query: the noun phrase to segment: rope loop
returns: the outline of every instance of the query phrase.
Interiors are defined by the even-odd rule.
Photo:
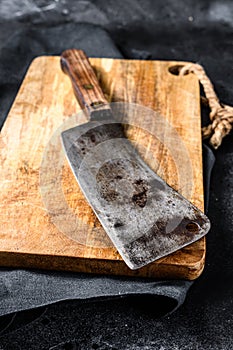
[[[211,122],[208,126],[202,128],[202,135],[203,139],[210,139],[209,142],[216,150],[220,146],[224,137],[229,134],[233,127],[233,107],[231,106],[220,103],[220,102],[214,90],[214,88],[204,69],[201,65],[197,64],[187,64],[180,69],[179,74],[182,76],[186,74],[191,73],[195,74],[203,87],[204,91],[206,97],[201,99],[201,102],[208,105],[210,109],[209,117]]]

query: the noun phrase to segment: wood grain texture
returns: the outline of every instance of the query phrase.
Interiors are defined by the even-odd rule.
[[[81,50],[70,49],[63,52],[61,56],[61,66],[63,71],[70,77],[73,87],[74,93],[82,109],[86,111],[88,118],[92,119],[96,118],[98,119],[106,114],[107,115],[111,115],[111,111],[108,102],[105,97],[98,83],[98,81],[89,60],[83,51]]]
[[[81,192],[67,163],[63,158],[61,149],[56,142],[63,123],[70,126],[87,122],[85,116],[79,113],[80,108],[73,94],[69,78],[60,69],[59,57],[40,57],[33,61],[1,132],[0,144],[1,150],[0,196],[1,200],[0,223],[0,265],[52,269],[162,278],[177,278],[194,279],[198,277],[204,268],[205,250],[205,239],[200,240],[184,248],[141,269],[133,271],[128,268],[112,245]],[[164,143],[144,128],[133,126],[127,126],[127,135],[136,145],[144,158],[155,171],[170,185],[179,191],[203,211],[203,187],[201,134],[199,96],[199,85],[196,77],[192,74],[181,77],[169,73],[167,68],[184,63],[178,62],[120,60],[95,58],[90,60],[98,77],[106,98],[110,101],[137,103],[158,111],[175,130],[184,144],[191,163],[190,175],[185,171],[188,160],[181,157],[180,144],[170,143],[174,149],[168,148],[169,143],[167,129],[164,129]],[[152,117],[148,126],[152,131],[156,123]],[[73,237],[66,234],[67,226]],[[187,191],[191,181],[192,189]]]

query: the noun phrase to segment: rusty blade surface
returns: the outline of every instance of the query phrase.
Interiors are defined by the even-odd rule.
[[[155,173],[149,167],[140,157],[130,141],[125,138],[121,125],[108,120],[104,123],[96,121],[89,122],[63,132],[62,139],[64,149],[73,172],[86,198],[105,230],[127,265],[132,269],[136,269],[167,255],[203,237],[209,231],[210,223],[207,217],[196,207],[168,185]]]

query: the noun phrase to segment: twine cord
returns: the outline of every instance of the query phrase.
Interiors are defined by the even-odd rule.
[[[203,87],[205,94],[206,98],[201,98],[201,102],[209,106],[210,110],[209,116],[211,123],[207,126],[202,128],[202,135],[203,139],[209,138],[210,144],[216,149],[220,146],[224,137],[229,134],[233,127],[233,107],[231,106],[220,103],[220,102],[214,90],[214,88],[210,80],[206,74],[202,66],[198,64],[189,64],[182,67],[179,72],[179,75],[183,76],[189,73],[192,73],[196,75]]]

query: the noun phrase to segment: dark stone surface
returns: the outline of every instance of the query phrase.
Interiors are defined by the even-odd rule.
[[[64,302],[44,308],[17,314],[13,320],[8,316],[1,320],[3,326],[0,339],[0,348],[5,349],[113,349],[117,350],[138,349],[150,350],[155,349],[233,349],[233,257],[232,253],[233,243],[233,151],[232,134],[224,140],[220,149],[215,153],[216,158],[211,185],[209,209],[208,213],[212,223],[212,229],[207,238],[207,257],[205,270],[202,275],[193,285],[184,304],[174,313],[163,318],[158,318],[158,310],[153,309],[153,301],[150,297],[142,303],[137,297],[105,301],[98,303],[82,303],[75,301]],[[217,93],[223,102],[231,104],[233,95],[232,86],[232,64],[233,44],[232,40],[233,12],[231,1],[157,1],[125,1],[120,4],[112,0],[107,2],[97,0],[96,2],[80,1],[62,1],[56,2],[61,8],[54,10],[46,10],[44,16],[35,12],[19,16],[18,28],[26,31],[22,46],[22,51],[32,22],[34,30],[40,32],[39,28],[44,27],[46,20],[50,19],[49,25],[54,25],[59,21],[85,22],[99,24],[108,30],[125,57],[186,60],[197,61],[203,65],[215,85]],[[25,66],[20,64],[15,68],[8,65],[8,57],[0,57],[0,63],[6,70],[6,79],[1,88],[0,98],[4,98],[7,88],[15,93],[18,86],[18,76],[25,74]],[[15,21],[14,16],[6,10],[9,15],[2,19],[2,28],[8,28],[9,33],[15,28],[15,24],[8,26],[7,21]],[[39,39],[31,49],[36,54],[48,53]],[[60,50],[59,39],[51,35],[54,45],[54,50]],[[34,1],[37,9],[54,2]],[[96,55],[90,38],[90,55]],[[62,45],[69,47],[68,37]],[[13,48],[16,41],[9,35]],[[25,48],[25,63],[29,54]],[[63,11],[71,6],[68,15]],[[77,11],[72,10],[72,6],[77,6]],[[8,328],[4,328],[11,321]],[[11,101],[7,100],[8,107]]]

